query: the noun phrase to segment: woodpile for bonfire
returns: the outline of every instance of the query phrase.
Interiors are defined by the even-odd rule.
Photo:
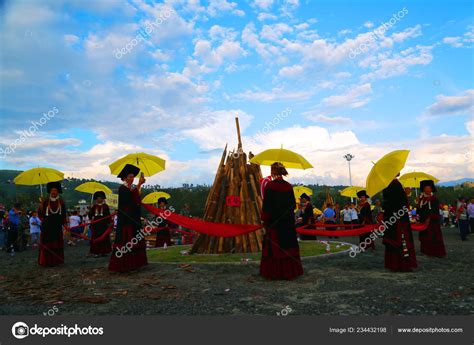
[[[334,201],[330,193],[329,188],[326,188],[326,198],[323,204],[322,210],[324,211],[327,207],[329,204],[333,206],[334,206]]]
[[[236,118],[238,141],[238,149],[227,153],[227,146],[225,147],[216,175],[214,182],[207,199],[205,207],[204,220],[217,223],[244,224],[261,224],[261,219],[262,199],[260,193],[260,180],[263,176],[259,165],[247,163],[253,156],[250,151],[249,157],[243,152],[238,118]],[[263,236],[262,229],[245,235],[227,238],[212,236],[201,234],[192,247],[191,253],[205,253],[209,254],[228,253],[244,253],[257,252],[261,250]]]

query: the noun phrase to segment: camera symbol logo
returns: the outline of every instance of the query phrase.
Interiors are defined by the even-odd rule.
[[[12,327],[12,333],[14,337],[18,339],[22,339],[28,336],[29,334],[29,328],[27,324],[23,322],[16,322]]]

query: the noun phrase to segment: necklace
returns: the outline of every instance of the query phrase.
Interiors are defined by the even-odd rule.
[[[51,206],[50,203],[51,200],[49,200],[48,203],[46,210],[46,216],[49,216],[49,213],[54,214],[62,214],[61,202],[60,204],[58,201],[58,206],[56,210],[54,211]],[[58,199],[60,198],[56,198],[56,200]]]
[[[103,216],[103,206],[102,208],[103,203],[101,204],[97,204],[97,207],[95,209],[95,216],[97,217],[98,215]],[[100,212],[99,214],[99,210],[100,208]]]

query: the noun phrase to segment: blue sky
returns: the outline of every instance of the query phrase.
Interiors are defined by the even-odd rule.
[[[141,151],[156,154],[167,160],[168,169],[149,181],[165,185],[211,182],[222,150],[226,143],[236,147],[234,116],[239,115],[245,150],[257,153],[267,148],[283,146],[303,154],[316,169],[291,172],[291,182],[341,184],[348,183],[346,162],[341,157],[348,152],[354,153],[353,170],[355,183],[363,184],[371,163],[393,149],[411,149],[406,171],[427,171],[444,181],[473,176],[474,30],[472,1],[375,1],[327,1],[267,0],[234,2],[229,0],[159,2],[139,0],[51,1],[6,1],[0,9],[1,68],[0,79],[1,146],[0,169],[25,169],[35,166],[50,166],[63,170],[68,175],[114,180],[106,165],[127,153]],[[26,137],[23,132],[53,109],[59,111]]]

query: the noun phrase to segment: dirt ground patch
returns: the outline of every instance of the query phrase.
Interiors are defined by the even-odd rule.
[[[193,264],[189,265],[169,264],[152,264],[140,271],[126,274],[116,274],[107,272],[108,258],[94,258],[86,256],[88,249],[85,245],[65,248],[66,265],[56,268],[41,268],[36,265],[36,251],[30,250],[11,257],[4,252],[0,252],[0,314],[7,315],[276,315],[289,305],[292,315],[468,315],[474,313],[473,293],[474,279],[472,272],[474,260],[474,240],[461,242],[456,229],[443,229],[448,255],[443,259],[424,257],[417,251],[419,268],[414,273],[391,273],[383,268],[384,247],[378,240],[375,252],[364,253],[354,258],[344,255],[303,261],[305,275],[294,281],[266,281],[258,275],[258,266],[247,264],[219,265]],[[355,238],[342,238],[341,241],[355,243]]]

